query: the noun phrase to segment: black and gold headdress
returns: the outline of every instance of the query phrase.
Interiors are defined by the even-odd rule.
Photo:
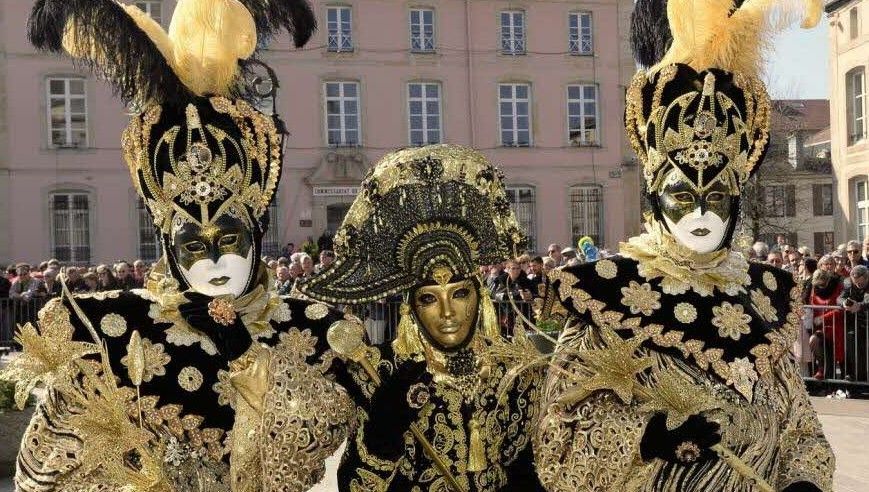
[[[633,44],[637,61],[652,68],[637,73],[628,91],[626,111],[626,129],[633,147],[640,159],[648,191],[653,194],[660,190],[664,178],[675,171],[678,179],[690,182],[700,194],[719,181],[734,195],[739,195],[744,184],[762,160],[769,143],[770,115],[770,98],[760,77],[763,50],[775,28],[786,25],[795,12],[802,13],[804,28],[816,25],[820,15],[820,0],[806,0],[802,3],[767,0],[746,1],[738,0],[639,0],[633,18]]]
[[[143,198],[165,240],[182,224],[189,222],[206,225],[226,214],[241,218],[259,233],[266,227],[265,215],[280,176],[283,137],[282,124],[277,118],[263,114],[241,96],[252,94],[243,87],[259,42],[284,30],[291,32],[297,46],[304,45],[317,25],[309,4],[303,0],[178,0],[168,31],[135,6],[112,0],[37,0],[30,16],[29,37],[37,48],[55,52],[64,51],[108,81],[123,100],[139,110],[123,134],[122,147],[136,189]]]
[[[301,291],[308,296],[328,302],[351,304],[366,302],[404,291],[440,272],[448,271],[455,276],[467,276],[476,272],[478,266],[502,261],[516,254],[524,239],[506,196],[501,172],[475,150],[453,145],[436,145],[395,151],[385,156],[370,172],[363,182],[360,194],[352,205],[335,238],[337,261],[331,268],[301,285]]]

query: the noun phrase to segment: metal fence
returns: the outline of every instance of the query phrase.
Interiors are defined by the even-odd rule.
[[[35,322],[39,311],[47,301],[47,298],[35,298],[27,301],[8,298],[0,298],[0,348],[7,348],[12,346],[12,341],[16,326],[25,324],[29,322]]]

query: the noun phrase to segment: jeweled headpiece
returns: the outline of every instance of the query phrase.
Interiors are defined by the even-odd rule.
[[[502,173],[477,151],[454,145],[435,145],[395,151],[383,157],[363,181],[360,194],[354,202],[335,237],[335,248],[338,259],[332,267],[302,284],[300,289],[306,295],[328,302],[350,304],[366,302],[404,291],[423,281],[445,279],[446,271],[461,278],[476,273],[478,266],[499,262],[515,255],[525,240],[512,211],[504,189]]]
[[[255,93],[246,88],[258,43],[284,29],[292,33],[297,47],[306,43],[316,26],[315,16],[305,0],[178,0],[168,31],[137,7],[112,0],[37,0],[30,17],[29,36],[35,47],[54,52],[65,51],[113,85],[117,94],[137,111],[123,136],[122,147],[134,183],[165,239],[187,222],[207,225],[226,213],[241,219],[261,234],[266,226],[264,217],[279,180],[282,154],[283,128],[279,118],[263,114],[243,98]]]
[[[667,176],[689,182],[701,193],[717,182],[723,183],[732,195],[739,195],[742,187],[761,161],[769,144],[770,98],[760,77],[763,49],[776,25],[785,26],[797,10],[803,14],[803,27],[813,27],[820,18],[820,0],[805,0],[805,9],[796,9],[793,2],[722,0],[695,1],[691,0],[638,0],[633,19],[633,43],[636,58],[641,64],[653,66],[636,74],[628,91],[626,107],[626,132],[642,164],[644,177],[649,193],[657,193]],[[660,28],[666,22],[670,31]]]

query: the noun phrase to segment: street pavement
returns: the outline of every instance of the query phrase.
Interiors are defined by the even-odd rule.
[[[820,398],[813,398],[813,403],[818,412],[826,434],[837,457],[837,468],[834,480],[834,492],[864,492],[869,491],[869,455],[866,448],[869,437],[869,400],[835,400]],[[337,491],[335,474],[341,450],[327,462],[326,478],[311,491],[313,492],[332,492]],[[0,492],[13,492],[13,487],[10,479],[0,479]]]

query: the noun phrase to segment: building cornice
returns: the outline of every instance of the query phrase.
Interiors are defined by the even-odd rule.
[[[831,13],[855,1],[856,0],[831,0],[825,5],[824,9],[827,14]]]

